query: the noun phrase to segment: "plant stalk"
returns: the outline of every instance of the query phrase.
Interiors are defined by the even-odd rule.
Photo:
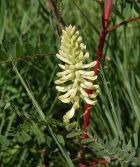
[[[102,22],[104,24],[102,24],[100,33],[98,47],[96,53],[96,59],[97,63],[93,69],[93,70],[96,76],[97,74],[98,76],[98,73],[102,59],[103,51],[104,46],[107,33],[107,29],[109,24],[110,15],[112,6],[112,0],[107,0],[106,6],[104,12],[104,16],[101,18],[103,19]],[[86,138],[87,136],[86,134],[89,122],[91,107],[90,103],[85,105],[84,120],[83,133],[83,137]],[[87,90],[87,93],[90,94],[92,93],[92,90]]]
[[[102,18],[102,22],[99,38],[98,47],[96,53],[96,59],[97,63],[95,67],[93,69],[95,75],[98,75],[98,73],[102,59],[103,51],[104,46],[107,33],[107,29],[109,24],[110,16],[112,5],[112,0],[107,0],[106,5],[104,10],[101,8],[103,12]],[[88,137],[87,132],[87,130],[89,123],[91,109],[91,105],[86,103],[85,106],[84,118],[83,129],[83,139],[87,138]],[[88,95],[89,94],[93,93],[93,91],[91,90],[87,90]],[[85,162],[85,158],[82,157],[82,159],[83,159],[81,163],[84,163]],[[85,164],[80,164],[79,167],[83,167],[81,166]],[[84,150],[83,154],[85,152]]]

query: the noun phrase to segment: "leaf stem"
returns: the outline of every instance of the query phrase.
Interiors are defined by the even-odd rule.
[[[64,29],[65,25],[65,24],[58,11],[56,7],[52,2],[51,0],[47,0],[51,10],[52,10],[56,17],[58,21],[59,25],[61,29]]]
[[[135,17],[126,19],[119,23],[113,26],[107,30],[107,33],[111,32],[121,26],[127,24],[131,22],[136,21],[140,19],[140,16]]]

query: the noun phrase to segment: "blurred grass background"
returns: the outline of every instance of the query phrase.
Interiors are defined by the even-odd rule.
[[[70,130],[66,130],[62,122],[62,117],[68,109],[70,107],[57,100],[57,92],[54,84],[55,74],[58,69],[57,65],[58,61],[55,56],[60,44],[60,38],[61,30],[58,29],[57,21],[54,15],[50,10],[46,0],[24,0],[16,1],[0,0],[0,101],[0,166],[5,167],[9,166],[16,167],[23,167],[41,166],[46,165],[50,167],[56,166],[61,167],[72,166],[71,160],[76,167],[78,163],[80,147],[80,135],[82,127],[83,109],[84,104],[80,110],[80,120],[73,119],[77,121],[71,125]],[[104,166],[128,166],[125,161],[130,158],[131,165],[139,166],[140,148],[140,132],[139,128],[140,122],[140,45],[140,22],[138,21],[123,26],[112,32],[108,35],[105,46],[102,65],[98,79],[100,87],[100,94],[98,97],[98,104],[92,108],[89,132],[91,135],[96,134],[102,141],[102,149],[97,146],[91,144],[87,145],[86,155],[87,161],[101,159],[105,154],[108,158],[115,157],[115,161]],[[68,24],[76,25],[79,30],[90,54],[90,61],[95,59],[95,54],[98,42],[99,33],[101,22],[101,15],[99,5],[93,0],[65,0],[53,1],[58,7],[67,26]],[[113,3],[110,25],[114,25],[126,18],[133,17],[139,15],[140,10],[138,1],[114,0]],[[32,96],[34,96],[41,109],[45,115],[46,122],[44,123],[40,118],[34,107],[34,103],[29,95],[26,91],[23,84],[18,76],[22,77]],[[20,74],[18,75],[13,68],[11,59],[18,70]],[[112,151],[112,147],[117,147],[120,149]],[[103,153],[106,149],[111,154]],[[68,156],[64,157],[64,155],[67,149]],[[49,127],[53,130],[51,134]],[[63,149],[59,151],[60,146]]]

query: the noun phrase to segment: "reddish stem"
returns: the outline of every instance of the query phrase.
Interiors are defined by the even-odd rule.
[[[107,0],[105,11],[104,16],[104,25],[105,29],[107,29],[109,22],[110,15],[112,7],[112,0]]]
[[[87,165],[83,164],[79,164],[79,166],[77,167],[87,167]]]
[[[102,24],[100,33],[98,46],[96,54],[96,59],[97,63],[95,67],[94,66],[93,70],[95,74],[96,75],[97,75],[100,67],[101,59],[102,61],[103,50],[105,42],[106,34],[107,34],[107,30],[109,22],[110,14],[112,6],[112,0],[107,0],[106,6],[104,12],[104,17],[101,18],[103,19],[102,22],[104,24]],[[83,133],[83,137],[85,138],[87,137],[86,132],[87,134],[87,129],[89,122],[91,107],[90,103],[85,105],[84,120]],[[92,90],[88,90],[87,93],[90,94],[92,93]]]
[[[104,45],[105,44],[105,40],[107,32],[108,24],[109,26],[109,21],[112,5],[112,0],[107,0],[107,1],[106,5],[105,10],[101,10],[104,11],[102,18],[102,24],[100,32],[98,47],[96,53],[96,59],[97,63],[96,65],[93,69],[93,70],[95,74],[96,75],[97,75],[99,70],[102,58]],[[87,130],[89,122],[90,114],[91,110],[91,106],[90,104],[86,104],[85,107],[84,118],[83,133],[83,137],[84,139],[88,137],[87,134]],[[91,90],[87,90],[87,93],[90,94],[94,91]],[[85,158],[81,158],[83,159],[83,163],[85,162]],[[83,165],[85,164],[80,164]]]
[[[94,75],[97,75],[99,70],[102,58],[104,45],[105,43],[106,33],[107,35],[106,31],[102,30],[100,34],[98,48],[96,54],[96,59],[97,63],[93,69],[94,73],[96,74]]]

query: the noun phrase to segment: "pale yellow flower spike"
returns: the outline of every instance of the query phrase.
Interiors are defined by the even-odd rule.
[[[71,118],[75,115],[75,110],[79,108],[81,99],[85,101],[87,103],[93,105],[95,105],[96,101],[95,99],[98,93],[97,88],[98,90],[98,85],[93,85],[93,81],[97,80],[97,76],[95,76],[93,71],[87,71],[88,68],[92,68],[96,65],[96,61],[90,62],[92,63],[87,64],[83,63],[88,59],[89,55],[90,54],[86,51],[86,47],[87,46],[82,43],[82,38],[83,37],[79,36],[79,31],[76,30],[75,26],[70,25],[63,30],[61,38],[61,44],[60,49],[58,54],[56,54],[57,58],[61,60],[63,64],[58,64],[61,70],[61,71],[56,74],[59,79],[55,81],[55,84],[60,85],[55,88],[60,92],[65,93],[57,98],[62,101],[64,103],[70,103],[72,104],[72,108],[64,115],[63,119],[65,123],[69,123]],[[86,93],[85,89],[90,89],[94,90],[94,93],[90,95]]]

